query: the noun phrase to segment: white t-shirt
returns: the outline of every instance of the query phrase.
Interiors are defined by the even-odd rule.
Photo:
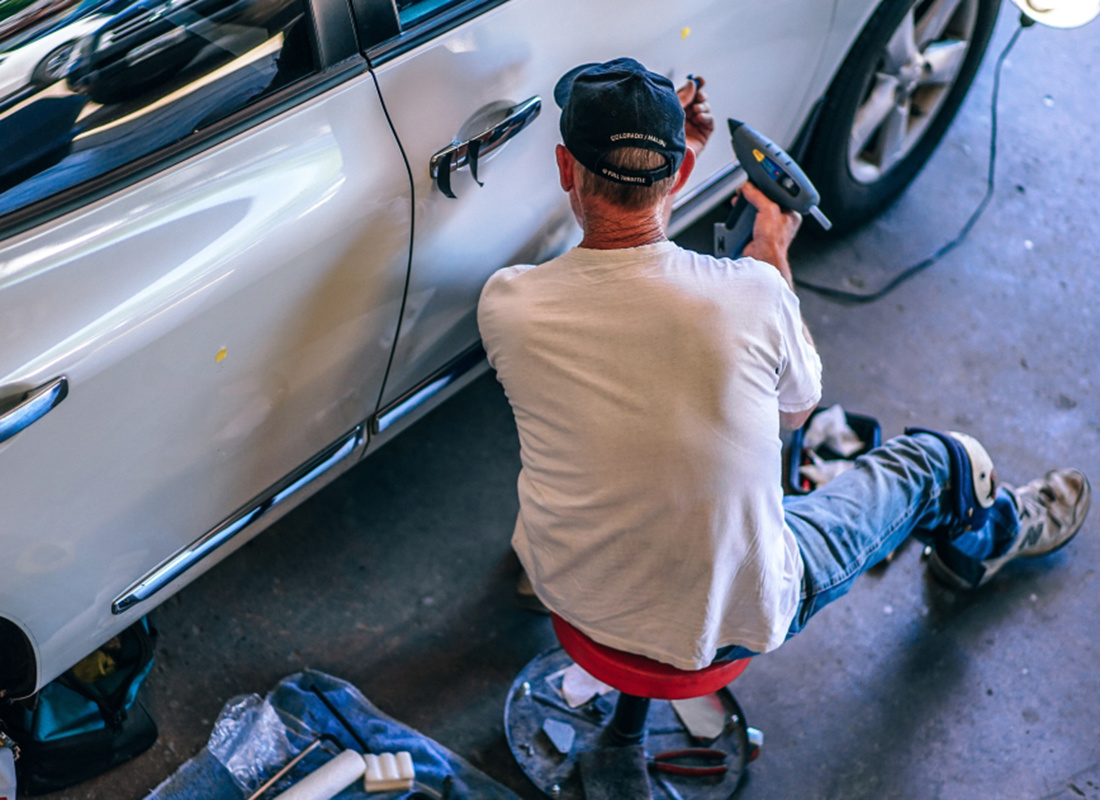
[[[598,642],[688,670],[709,665],[719,647],[737,644],[762,653],[782,644],[799,600],[803,564],[782,512],[780,412],[797,413],[813,407],[820,398],[820,360],[803,335],[798,300],[774,267],[751,259],[719,260],[663,242],[631,249],[599,250],[576,248],[543,265],[504,268],[488,279],[477,314],[485,348],[514,410],[520,439],[519,512],[512,543],[539,597],[550,608]]]

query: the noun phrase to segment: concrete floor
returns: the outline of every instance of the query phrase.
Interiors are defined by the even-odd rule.
[[[162,735],[154,749],[134,762],[55,798],[137,799],[201,747],[223,702],[241,692],[264,692],[283,676],[309,665],[350,680],[380,707],[456,751],[527,799],[540,797],[514,765],[504,742],[501,718],[506,688],[527,660],[555,642],[547,619],[514,609],[511,594],[518,568],[508,544],[516,507],[517,442],[509,409],[494,378],[488,375],[151,614],[162,638],[147,694]],[[1100,641],[1094,624],[1100,609],[1100,511],[1095,511],[1075,542],[1047,560],[1010,565],[991,585],[969,595],[948,591],[928,581],[917,545],[907,548],[887,570],[869,576],[779,651],[756,660],[734,687],[751,723],[766,731],[767,745],[738,798],[1100,798]],[[1097,23],[1081,31],[1030,30],[1004,69],[998,194],[964,246],[889,297],[866,307],[842,306],[803,293],[804,314],[818,341],[826,371],[826,400],[878,417],[888,436],[911,424],[968,430],[986,443],[1007,482],[1022,482],[1054,466],[1078,465],[1100,486],[1100,410],[1094,392],[1100,376],[1100,209],[1100,158],[1093,133],[1099,121],[1100,45]],[[930,165],[898,204],[865,230],[835,244],[806,239],[795,258],[798,276],[847,288],[871,288],[953,236],[983,192],[992,66],[990,57],[967,104]],[[1015,15],[1006,7],[991,50],[998,51],[1011,33]]]

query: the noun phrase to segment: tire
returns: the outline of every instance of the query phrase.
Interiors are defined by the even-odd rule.
[[[861,33],[826,95],[819,122],[805,160],[806,171],[822,195],[821,207],[834,223],[833,233],[841,234],[863,225],[885,209],[907,187],[930,157],[955,116],[977,72],[996,22],[1001,0],[884,0]],[[937,13],[946,10],[946,20],[937,34]]]
[[[64,78],[67,68],[67,63],[76,41],[71,40],[55,48],[36,65],[31,74],[30,81],[31,85],[37,87],[43,87],[51,85]]]

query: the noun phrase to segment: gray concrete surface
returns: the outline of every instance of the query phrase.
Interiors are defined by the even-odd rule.
[[[353,681],[381,708],[444,743],[528,799],[539,796],[513,764],[504,742],[501,718],[506,688],[527,660],[554,642],[548,621],[513,608],[511,592],[518,568],[507,544],[516,508],[517,443],[508,406],[492,376],[487,376],[152,614],[162,640],[146,696],[163,732],[153,751],[107,775],[55,798],[139,798],[201,747],[222,704],[234,694],[267,691],[279,678],[308,665]],[[734,687],[751,723],[766,731],[767,744],[739,798],[1100,798],[1100,649],[1096,625],[1100,604],[1100,511],[1094,511],[1078,539],[1052,558],[1009,566],[991,585],[969,595],[945,590],[926,579],[919,546],[907,547],[889,568],[869,576],[779,651],[757,659]],[[819,344],[826,370],[826,399],[879,418],[888,436],[911,424],[967,430],[984,440],[1005,480],[1020,483],[1054,466],[1077,465],[1100,485],[1100,409],[1096,397],[1100,334],[1100,161],[1094,133],[1100,121],[1100,22],[1071,33],[1037,28],[1026,33],[1005,68],[997,197],[964,246],[880,303],[846,307],[803,294],[804,312]],[[899,203],[861,233],[831,244],[807,238],[796,255],[798,276],[851,288],[871,288],[952,237],[983,191],[992,57],[956,123],[929,166]],[[1011,32],[1015,16],[1006,8],[991,50],[999,50]]]

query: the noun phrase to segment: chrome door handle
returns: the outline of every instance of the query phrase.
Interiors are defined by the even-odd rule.
[[[528,126],[541,112],[542,101],[538,95],[516,105],[495,111],[486,123],[486,127],[478,133],[461,141],[456,141],[435,153],[430,160],[430,174],[444,194],[452,199],[456,197],[451,189],[450,174],[469,164],[472,177],[480,184],[477,174],[478,160],[494,150]]]
[[[60,403],[68,394],[67,377],[61,376],[35,389],[26,392],[14,406],[0,413],[0,443],[6,441],[42,417]],[[0,409],[4,403],[0,401]]]

